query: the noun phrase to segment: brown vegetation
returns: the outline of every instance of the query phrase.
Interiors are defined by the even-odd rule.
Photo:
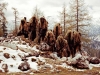
[[[70,55],[70,51],[69,46],[67,40],[64,39],[63,36],[59,35],[56,41],[56,48],[58,55],[58,56],[63,57],[69,57]]]
[[[30,34],[29,38],[31,41],[35,41],[34,40],[36,37],[36,30],[38,23],[38,22],[37,18],[33,16],[30,21],[30,24],[29,28]]]
[[[20,30],[17,35],[17,36],[24,35],[25,38],[28,38],[28,29],[27,24],[25,18],[23,20],[22,18],[19,29]]]
[[[81,34],[80,33],[76,31],[71,31],[71,30],[67,32],[64,38],[68,41],[68,44],[71,51],[72,57],[74,57],[77,51],[81,51]]]
[[[53,31],[56,39],[57,39],[57,38],[61,33],[62,35],[62,28],[60,24],[61,23],[57,23],[54,27]]]
[[[45,38],[45,41],[51,48],[50,47],[51,51],[55,51],[55,37],[52,31],[50,30],[51,31],[47,31]]]
[[[39,44],[40,42],[40,41],[44,41],[45,36],[48,29],[48,23],[44,17],[41,17],[39,23]]]
[[[57,23],[54,28],[52,32],[52,30],[48,30],[48,23],[44,17],[41,17],[39,20],[39,22],[37,18],[33,16],[30,20],[30,22],[26,22],[26,17],[23,17],[25,18],[21,20],[21,23],[19,29],[20,27],[20,33],[19,31],[18,35],[24,35],[25,38],[27,38],[27,36],[32,44],[31,40],[32,41],[36,42],[34,43],[38,43],[40,44],[42,42],[46,42],[50,47],[50,51],[56,51],[60,57],[64,57],[63,56],[67,57],[71,55],[72,53],[72,57],[74,57],[77,51],[81,51],[81,34],[79,32],[75,31],[68,31],[63,39],[63,36],[61,36],[62,32],[62,26],[61,28],[60,23]]]

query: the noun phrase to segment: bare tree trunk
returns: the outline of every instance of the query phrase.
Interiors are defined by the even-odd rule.
[[[14,10],[15,22],[15,32],[17,35],[18,30],[17,32],[17,16],[18,12],[16,8],[11,8]]]
[[[78,16],[78,0],[77,1],[77,32],[78,30],[78,19],[79,21]]]
[[[65,13],[66,13],[65,10],[65,4],[64,7],[64,36],[65,34],[65,16],[66,18]]]
[[[17,30],[16,21],[16,10],[15,13],[15,30],[17,34]]]

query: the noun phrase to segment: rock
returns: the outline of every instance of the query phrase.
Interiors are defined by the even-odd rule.
[[[13,67],[13,65],[10,65],[10,67]]]
[[[89,61],[88,60],[84,58],[85,57],[79,54],[76,54],[74,58],[72,58],[68,59],[68,64],[71,65],[76,68],[81,69],[89,69]]]
[[[30,54],[26,57],[34,56],[38,57],[40,54],[40,53],[36,51],[32,51],[28,53]]]
[[[27,60],[25,54],[18,53],[18,54],[21,59],[21,61],[25,61],[23,60],[27,61],[28,59]]]
[[[2,42],[6,39],[4,37],[0,37],[0,42]]]
[[[25,61],[19,65],[18,68],[19,69],[22,71],[26,71],[30,69],[30,64],[27,62]]]
[[[82,60],[77,60],[79,61],[75,64],[76,66],[76,68],[81,69],[89,69],[89,61],[85,60],[84,61]]]
[[[6,48],[3,48],[3,50],[6,50]]]
[[[52,59],[58,59],[57,53],[56,52],[54,53],[49,54]]]
[[[39,60],[41,59],[37,59],[36,64],[37,62],[38,66],[46,64],[44,63],[46,62]]]
[[[11,57],[15,60],[16,60],[16,58],[13,54]]]
[[[3,56],[8,59],[9,57],[10,59],[10,54],[8,53],[4,53]]]
[[[12,38],[13,36],[13,34],[9,34],[8,33],[7,38]]]
[[[82,60],[82,55],[80,54],[76,54],[75,57],[71,58],[73,57],[68,57],[68,61],[66,62],[70,65],[75,64],[79,61],[76,61],[81,58]]]
[[[31,61],[34,62],[37,60],[35,58],[31,58]]]
[[[8,42],[5,40],[7,42],[5,42],[2,44],[6,47],[8,47],[12,49],[17,50],[18,48],[17,44],[14,44],[8,41]]]
[[[42,51],[46,51],[50,50],[50,47],[47,43],[44,42],[40,43],[40,44],[37,48]]]
[[[89,62],[93,64],[99,64],[100,62],[99,58],[95,57],[91,57]]]
[[[3,60],[0,59],[0,64]]]
[[[22,56],[21,61],[27,61],[29,60],[25,58],[27,57],[23,57]]]
[[[6,64],[2,64],[2,69],[5,71],[3,72],[8,72],[8,65]]]
[[[40,46],[38,45],[36,45],[36,49],[40,49]]]
[[[53,66],[49,64],[45,64],[44,67],[44,68],[48,68],[52,69],[53,67]]]
[[[26,42],[21,43],[24,45],[26,45]]]
[[[44,70],[49,70],[53,69],[53,66],[49,64],[45,64],[41,66],[40,69],[45,71],[46,73],[47,71]]]
[[[42,52],[41,51],[40,56],[47,58],[53,58],[49,55],[52,53],[48,52]]]

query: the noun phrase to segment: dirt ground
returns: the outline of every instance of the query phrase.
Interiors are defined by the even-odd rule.
[[[60,71],[52,72],[48,70],[50,69],[43,70],[39,72],[35,72],[32,74],[32,71],[30,74],[28,73],[0,73],[0,75],[95,75],[100,75],[100,67],[94,67],[94,68],[90,70],[80,71],[74,71],[69,69],[65,69],[60,67],[60,68],[57,69]]]

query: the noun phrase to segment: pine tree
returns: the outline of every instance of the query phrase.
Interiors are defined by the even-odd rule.
[[[86,27],[90,25],[91,23],[91,17],[88,13],[87,7],[84,2],[84,0],[71,0],[70,5],[69,19],[70,24],[72,28],[73,29],[78,31],[82,33],[83,35],[84,31],[86,31]]]
[[[85,5],[84,0],[71,0],[70,5],[69,19],[69,25],[70,25],[69,29],[75,30],[80,32],[82,35],[82,36],[86,36],[84,37],[88,36],[88,31],[87,27],[91,24],[91,15],[90,17],[89,13],[87,9],[87,6]],[[83,39],[88,42],[88,38],[87,41],[86,38],[83,37]]]
[[[89,43],[92,41],[88,38],[90,37],[87,35],[89,35],[88,31],[89,33],[88,26],[92,25],[91,24],[91,15],[90,17],[89,13],[87,9],[89,8],[85,5],[84,0],[71,0],[70,5],[69,18],[69,22],[68,20],[69,25],[70,25],[68,29],[79,31],[81,33],[82,41],[82,50],[88,50],[86,51],[90,50],[89,44],[90,45]]]

